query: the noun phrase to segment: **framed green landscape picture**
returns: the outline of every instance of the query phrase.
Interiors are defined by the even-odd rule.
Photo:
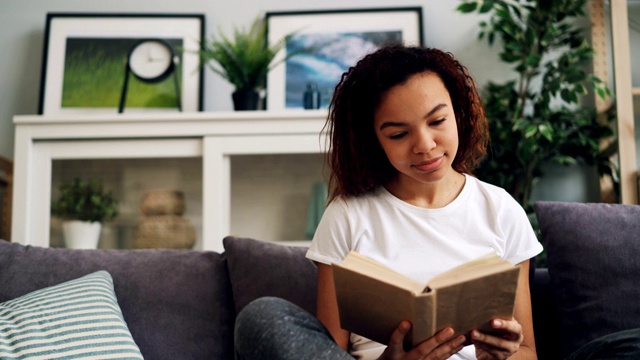
[[[111,113],[121,111],[127,112],[172,111],[202,111],[202,71],[199,65],[198,52],[204,29],[204,16],[200,14],[161,15],[133,14],[67,14],[49,13],[47,17],[41,82],[39,114],[97,113]],[[171,66],[164,75],[152,81],[136,76],[130,70],[129,63],[130,55],[137,44],[144,40],[158,41],[170,46]],[[150,66],[154,60],[149,53]]]

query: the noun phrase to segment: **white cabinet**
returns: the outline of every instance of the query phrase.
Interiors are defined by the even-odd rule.
[[[326,111],[300,111],[275,112],[260,111],[238,112],[197,112],[191,113],[40,116],[16,116],[14,191],[12,229],[12,239],[17,242],[41,246],[50,246],[50,212],[52,177],[52,162],[60,160],[85,159],[155,159],[162,165],[162,158],[201,158],[202,168],[198,175],[202,182],[201,217],[196,223],[200,237],[197,248],[221,251],[223,237],[232,233],[232,203],[242,207],[242,202],[234,202],[232,198],[232,184],[240,184],[236,192],[244,193],[252,181],[261,192],[269,193],[278,180],[277,176],[232,180],[232,163],[244,157],[250,161],[260,162],[260,155],[273,162],[273,156],[290,156],[293,160],[288,165],[293,171],[310,157],[316,162],[317,174],[321,174],[321,155],[325,150],[326,140],[321,134],[326,118]],[[242,214],[243,208],[234,209],[233,213]],[[289,221],[284,215],[280,221]],[[234,223],[242,223],[242,218]]]

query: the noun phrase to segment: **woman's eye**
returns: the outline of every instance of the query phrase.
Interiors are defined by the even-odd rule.
[[[431,122],[429,125],[434,126],[440,125],[442,123],[447,119],[443,118],[441,119],[439,119]]]
[[[391,140],[392,139],[400,139],[406,135],[406,132],[403,132],[399,133],[393,134],[389,136]]]

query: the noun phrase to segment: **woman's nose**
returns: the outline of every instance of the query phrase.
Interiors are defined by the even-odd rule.
[[[427,131],[423,131],[418,133],[415,140],[413,148],[414,153],[426,153],[430,151],[436,147],[436,142],[434,136]]]

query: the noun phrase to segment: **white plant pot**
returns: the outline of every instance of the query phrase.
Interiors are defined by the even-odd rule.
[[[68,221],[64,221],[62,225],[63,231],[63,235],[67,248],[80,249],[96,249],[98,244],[101,228],[101,224],[98,222],[90,222],[75,220]]]

